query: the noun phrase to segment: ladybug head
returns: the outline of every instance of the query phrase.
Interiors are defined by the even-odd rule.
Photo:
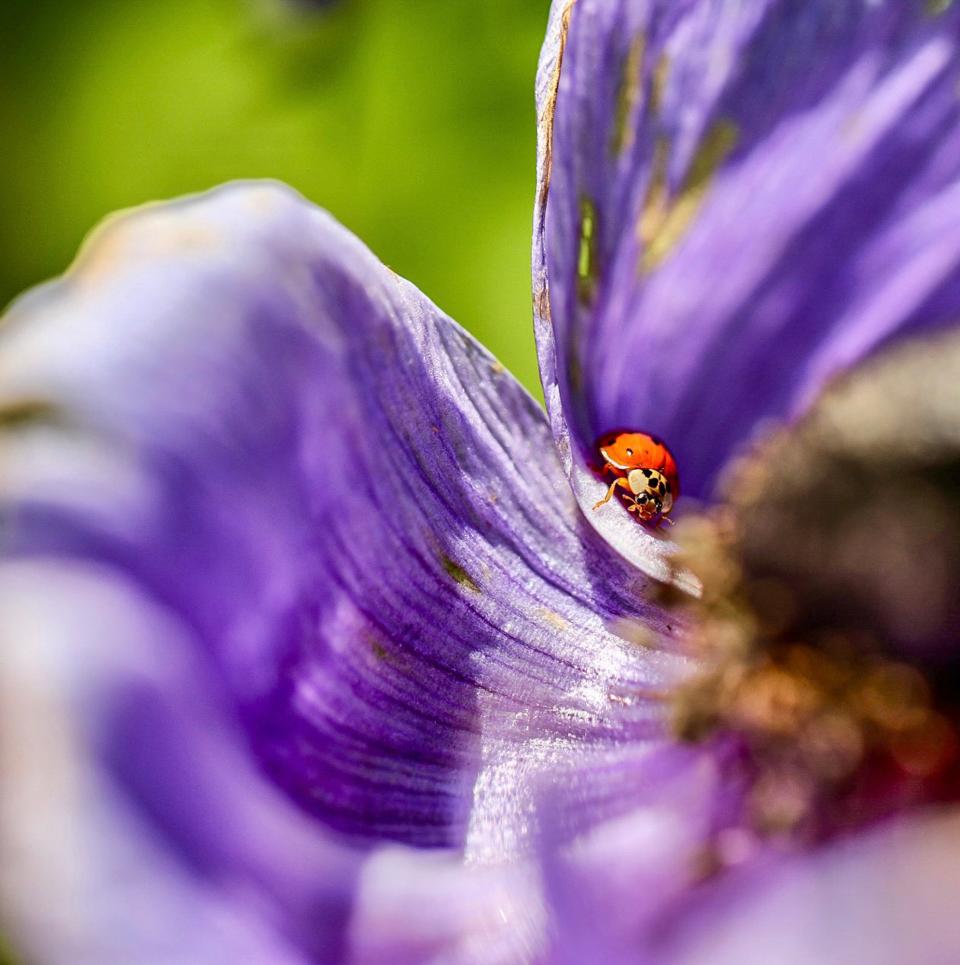
[[[642,519],[649,519],[670,513],[673,505],[673,495],[670,482],[660,471],[648,469],[634,469],[628,475],[627,480],[635,499],[634,506],[629,507]]]

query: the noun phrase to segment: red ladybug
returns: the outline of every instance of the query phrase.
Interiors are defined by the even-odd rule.
[[[679,495],[679,485],[676,461],[664,443],[658,437],[635,431],[621,431],[605,434],[598,439],[596,447],[603,460],[602,467],[598,471],[601,476],[612,481],[605,497],[594,506],[595,510],[609,501],[616,491],[629,512],[635,513],[637,519],[648,522],[663,519],[670,513]]]

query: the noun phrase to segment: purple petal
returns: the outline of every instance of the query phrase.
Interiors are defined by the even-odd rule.
[[[325,839],[314,824],[256,772],[234,722],[202,684],[204,669],[191,649],[185,628],[128,584],[92,569],[60,564],[6,564],[0,568],[0,603],[4,612],[0,759],[3,787],[0,827],[5,937],[31,962],[161,961],[298,963],[315,956],[335,961],[347,944],[347,929],[362,858]],[[117,755],[119,745],[137,744],[135,758]]]
[[[813,848],[778,847],[737,828],[711,837],[711,825],[719,817],[718,802],[732,793],[728,775],[704,754],[682,756],[676,747],[636,760],[632,776],[596,772],[592,777],[631,802],[634,810],[612,809],[608,821],[596,822],[571,841],[546,840],[543,855],[550,932],[555,936],[552,961],[564,964],[596,959],[612,963],[644,962],[653,965],[760,963],[848,963],[953,962],[960,954],[960,932],[952,900],[960,881],[955,858],[960,841],[960,812],[955,807],[916,813]],[[578,795],[566,793],[562,808],[554,799],[551,810],[556,820]],[[718,847],[727,866],[718,872],[711,856]]]
[[[0,606],[3,610],[0,722],[0,853],[0,885],[4,898],[4,939],[28,960],[48,963],[159,962],[223,963],[417,962],[483,948],[487,961],[513,961],[521,949],[542,945],[543,916],[534,868],[465,867],[460,853],[401,848],[347,849],[292,803],[255,767],[234,714],[217,699],[189,631],[124,579],[95,567],[58,562],[0,565]]]
[[[534,239],[534,283],[541,368],[552,425],[561,446],[573,445],[572,474],[599,434],[625,426],[662,435],[676,454],[685,493],[706,499],[724,462],[770,420],[790,419],[802,411],[830,377],[896,337],[953,323],[960,307],[960,118],[957,8],[908,0],[846,0],[649,3],[556,1],[539,77],[540,182]],[[596,482],[583,486],[582,505],[595,499]]]
[[[653,960],[675,963],[715,962],[720,964],[775,960],[786,965],[818,962],[827,965],[859,961],[888,965],[956,961],[960,953],[960,929],[953,899],[960,882],[955,856],[960,842],[960,812],[953,808],[918,815],[885,825],[852,840],[841,841],[809,855],[787,856],[707,888],[665,928],[661,951]]]
[[[647,960],[641,956],[650,929],[656,927],[665,907],[685,897],[692,883],[692,857],[708,835],[716,801],[722,794],[724,776],[711,756],[667,744],[654,752],[625,753],[614,765],[584,769],[567,788],[546,788],[541,849],[545,891],[555,940],[551,958],[557,965],[600,959],[611,962]]]
[[[9,432],[2,493],[9,514],[8,553],[86,559],[121,573],[184,622],[196,642],[211,692],[237,715],[256,763],[308,814],[361,840],[389,838],[423,846],[464,845],[475,855],[512,854],[531,832],[532,779],[542,769],[560,775],[583,756],[662,733],[661,689],[681,670],[665,617],[641,600],[645,582],[585,529],[557,462],[546,420],[524,391],[474,341],[325,215],[281,187],[245,185],[135,214],[107,225],[63,282],[27,298],[11,315],[0,348],[0,381]],[[178,775],[136,785],[146,737],[131,723],[113,758],[120,777],[149,806]],[[168,832],[197,854],[199,845],[167,815]],[[666,572],[659,543],[651,543],[646,568]],[[629,641],[642,631],[648,647]]]

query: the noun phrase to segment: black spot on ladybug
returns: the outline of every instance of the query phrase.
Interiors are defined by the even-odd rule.
[[[670,493],[671,491],[671,487],[669,482],[667,482],[666,485],[666,492]]]
[[[666,489],[664,482],[660,482],[659,487],[659,491],[662,496],[665,493]]]
[[[632,449],[628,448],[627,450],[626,448],[626,455],[632,457],[634,453]]]
[[[650,469],[643,469],[642,471],[644,476],[648,478],[649,478],[652,474]]]

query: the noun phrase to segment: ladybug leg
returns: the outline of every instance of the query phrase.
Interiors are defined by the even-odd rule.
[[[610,486],[604,498],[597,502],[593,507],[594,511],[598,509],[609,501],[613,495],[618,485],[629,490],[629,485],[626,479],[622,478],[617,478]]]

